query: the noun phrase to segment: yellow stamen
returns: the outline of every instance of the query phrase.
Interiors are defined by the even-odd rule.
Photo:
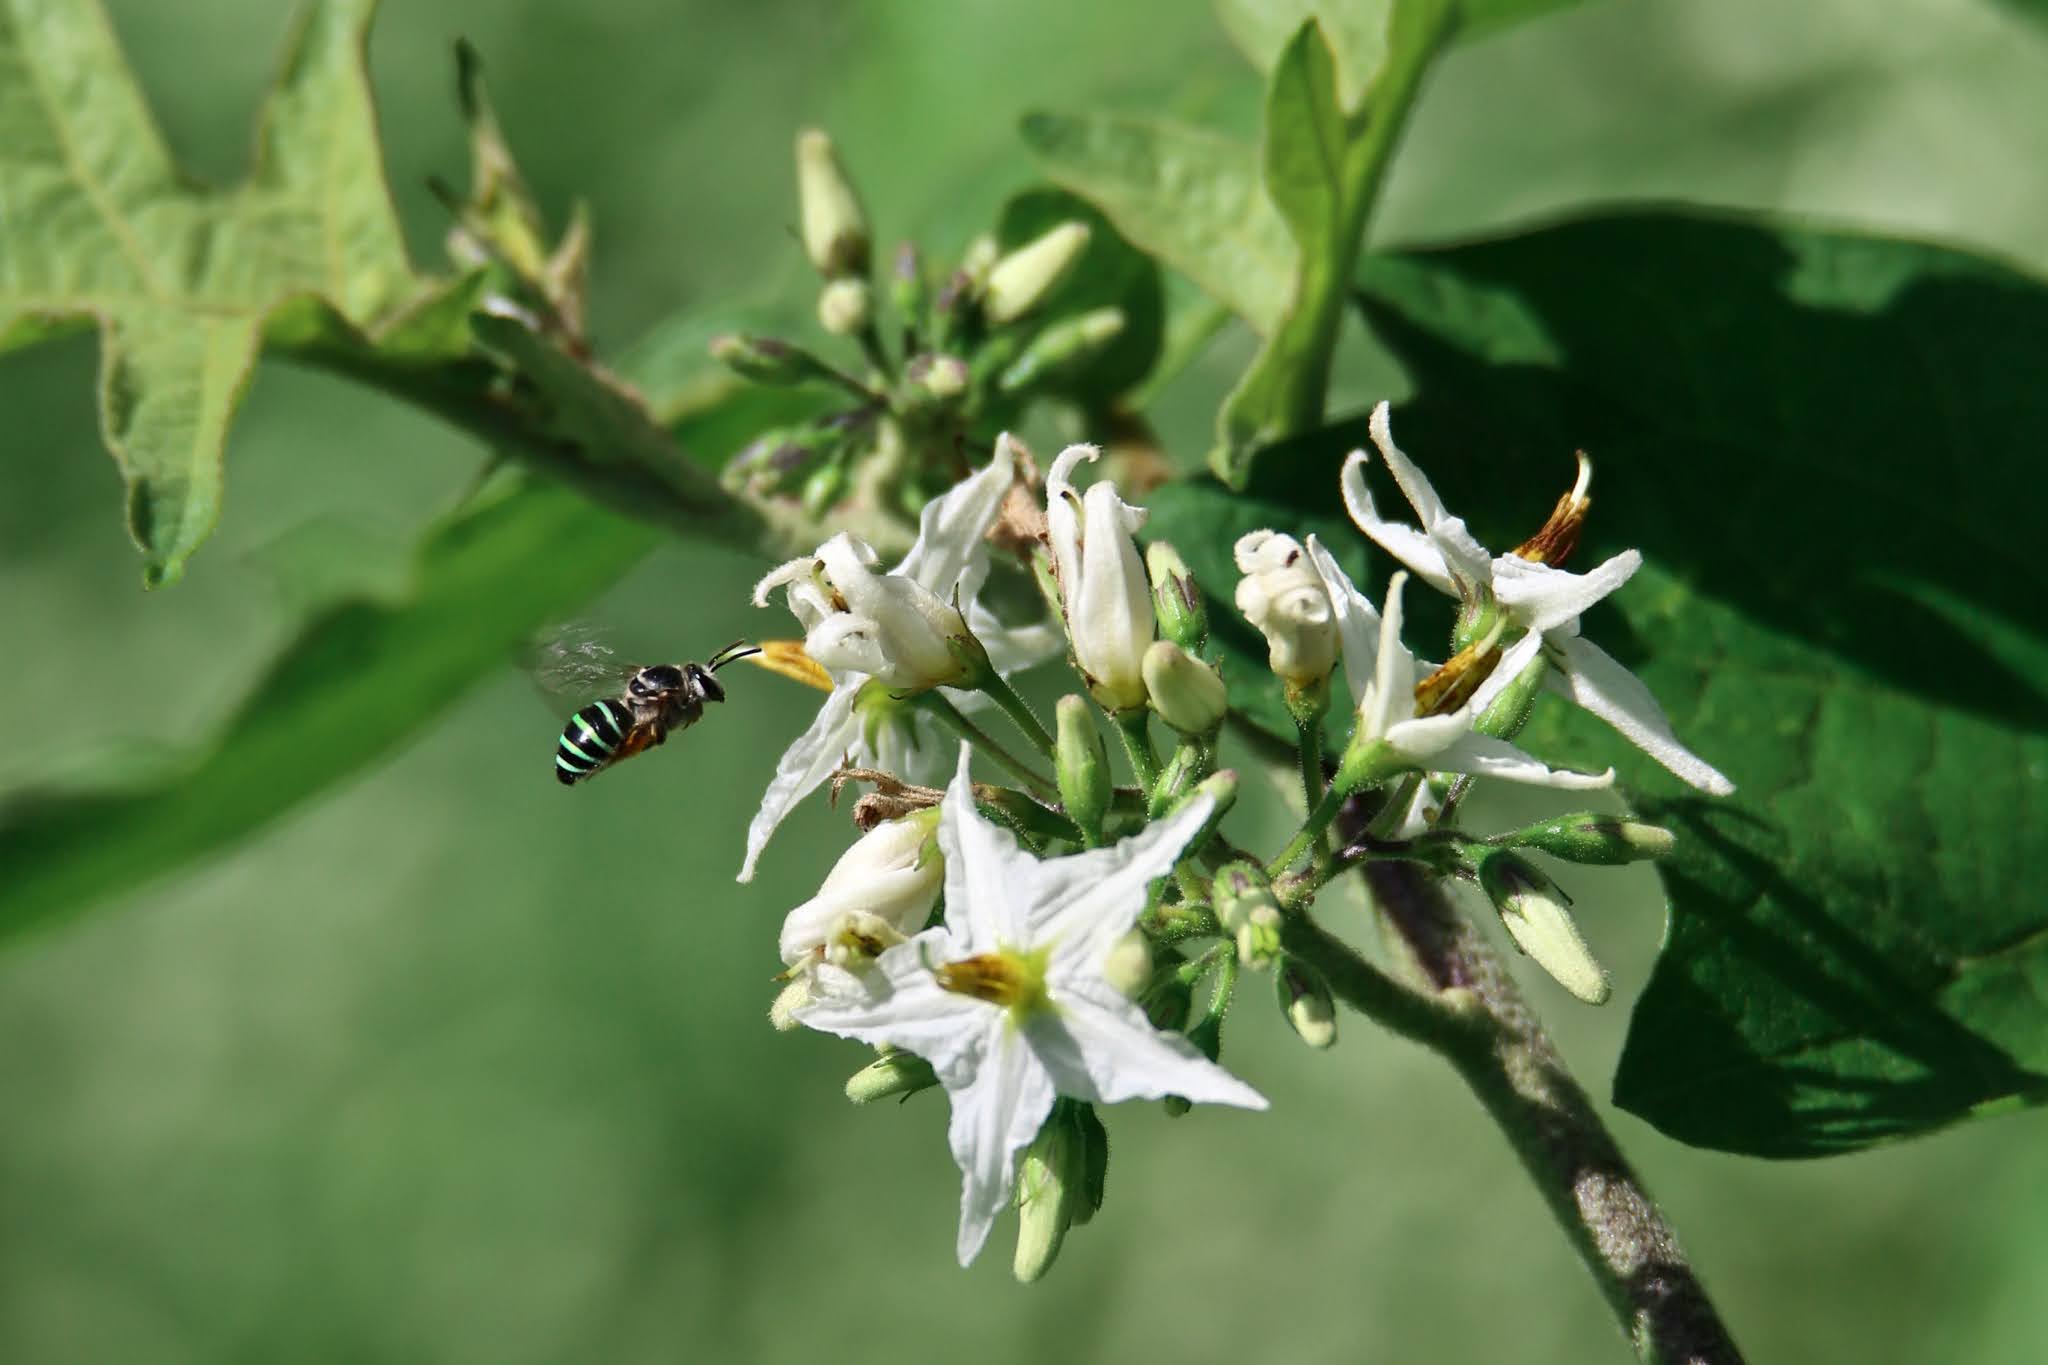
[[[744,656],[748,662],[769,671],[827,692],[832,691],[833,683],[829,673],[806,654],[801,640],[770,640],[761,642],[760,653]]]
[[[1445,714],[1456,710],[1472,697],[1498,665],[1501,656],[1497,644],[1508,622],[1504,615],[1483,636],[1474,640],[1415,686],[1416,715],[1423,716]]]
[[[1003,1007],[1019,1018],[1048,1005],[1044,979],[1045,953],[1019,954],[1007,950],[939,965],[933,974],[941,988]]]
[[[1572,490],[1561,497],[1538,532],[1513,551],[1517,557],[1559,568],[1575,548],[1590,507],[1590,498],[1586,495],[1592,472],[1590,460],[1584,451],[1578,451],[1578,475]]]

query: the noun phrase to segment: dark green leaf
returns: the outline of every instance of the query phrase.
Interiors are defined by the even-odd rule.
[[[1640,213],[1573,223],[1495,242],[1369,261],[1361,277],[1367,318],[1415,376],[1421,399],[1395,418],[1402,443],[1495,546],[1515,543],[1568,481],[1574,445],[1599,457],[1587,559],[1635,543],[1652,562],[1586,629],[1643,674],[1684,739],[1739,784],[1732,801],[1705,803],[1575,712],[1541,712],[1530,742],[1566,759],[1617,761],[1644,811],[1681,833],[1667,872],[1673,915],[1669,939],[1635,1012],[1615,1088],[1618,1102],[1687,1142],[1781,1157],[1845,1150],[2048,1096],[2048,903],[2034,888],[2048,839],[2048,638],[2042,632],[2038,465],[2048,419],[2048,288],[1985,259],[1923,244],[1669,213]],[[1332,434],[1331,449],[1364,439],[1357,427]]]
[[[267,313],[294,294],[318,295],[350,321],[362,323],[391,308],[415,288],[384,182],[362,54],[374,0],[314,0],[297,27],[261,123],[256,169],[245,185],[222,193],[197,190],[175,168],[104,18],[92,0],[41,0],[0,9],[0,65],[10,73],[7,96],[0,100],[0,202],[36,211],[0,213],[0,338],[13,345],[40,338],[57,319],[91,318],[102,333],[101,409],[105,438],[127,482],[130,528],[145,556],[146,582],[171,582],[217,518],[225,431],[249,378]]]
[[[1296,254],[1286,228],[1260,185],[1255,148],[1234,138],[1156,120],[1107,114],[1073,115],[1033,113],[1024,119],[1021,130],[1043,175],[1097,205],[1125,238],[1185,274],[1262,334],[1271,330],[1284,310]]]
[[[1158,360],[1164,342],[1165,316],[1164,293],[1157,264],[1121,237],[1104,214],[1069,191],[1036,188],[1013,197],[1005,205],[997,227],[997,240],[1004,249],[1019,247],[1065,221],[1082,221],[1092,229],[1087,250],[1065,280],[1034,311],[1046,324],[1101,308],[1115,307],[1123,313],[1125,326],[1108,352],[1064,381],[1062,391],[1091,407],[1104,407],[1147,378]]]
[[[1270,72],[1290,39],[1303,23],[1315,18],[1329,38],[1336,56],[1339,88],[1345,109],[1355,109],[1385,57],[1389,0],[1216,0],[1217,14],[1235,44],[1261,73]],[[1460,0],[1457,42],[1477,39],[1528,20],[1585,2],[1581,0]]]

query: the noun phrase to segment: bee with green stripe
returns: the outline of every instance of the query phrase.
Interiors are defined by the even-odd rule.
[[[726,647],[705,664],[694,663],[649,665],[632,668],[619,697],[595,701],[575,711],[557,740],[555,774],[563,785],[572,785],[620,761],[664,742],[671,732],[687,728],[701,718],[706,703],[725,700],[725,692],[714,674],[726,664],[761,651],[740,641]]]

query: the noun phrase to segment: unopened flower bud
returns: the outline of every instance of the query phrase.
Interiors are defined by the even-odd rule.
[[[762,385],[786,386],[833,377],[830,369],[807,350],[779,339],[727,334],[716,337],[710,342],[709,351],[712,357],[746,379]]]
[[[967,277],[968,284],[977,286],[985,283],[991,271],[1001,256],[1001,248],[992,234],[984,233],[971,240],[963,253],[959,269],[960,273]]]
[[[802,235],[806,253],[814,267],[829,279],[865,275],[869,265],[870,237],[867,217],[858,194],[842,166],[831,138],[821,130],[807,129],[797,135],[796,148]]]
[[[1044,300],[1065,278],[1087,249],[1091,231],[1084,222],[1072,221],[1058,225],[1029,243],[1001,257],[988,271],[985,310],[991,323],[1000,325],[1018,318]]]
[[[906,366],[906,377],[933,400],[944,403],[957,398],[967,390],[971,375],[968,365],[956,356],[941,353],[916,355]]]
[[[1279,1002],[1289,1022],[1299,1037],[1313,1048],[1326,1049],[1334,1043],[1336,1036],[1336,1019],[1333,994],[1321,973],[1298,958],[1289,957],[1282,960],[1275,976]]]
[[[1489,855],[1478,867],[1479,881],[1518,947],[1575,997],[1589,1004],[1602,1004],[1611,994],[1610,978],[1591,953],[1568,910],[1569,900],[1555,882],[1534,865],[1512,853],[1498,852]]]
[[[1532,848],[1574,863],[1614,865],[1663,857],[1673,849],[1676,840],[1668,829],[1619,817],[1591,812],[1579,812],[1542,821],[1524,828],[1503,841],[1521,847]]]
[[[1338,635],[1329,596],[1305,549],[1292,537],[1265,529],[1247,534],[1236,542],[1234,556],[1242,576],[1234,598],[1239,609],[1267,640],[1271,670],[1295,688],[1311,688],[1329,676],[1337,659]]]
[[[890,1049],[848,1078],[845,1087],[846,1098],[857,1104],[866,1104],[889,1098],[906,1096],[938,1084],[937,1076],[929,1063],[913,1053]]]
[[[1187,565],[1172,545],[1164,541],[1155,541],[1146,549],[1145,560],[1151,582],[1157,623],[1161,634],[1191,653],[1197,652],[1206,644],[1207,628],[1204,597]]]
[[[866,280],[858,277],[843,277],[829,281],[820,293],[818,305],[818,318],[823,329],[830,334],[843,336],[856,334],[868,326],[872,315],[872,288]]]
[[[1112,794],[1112,779],[1104,743],[1090,706],[1078,695],[1064,696],[1056,706],[1055,776],[1065,812],[1092,839],[1099,839]]]
[[[1145,704],[1142,657],[1152,639],[1154,626],[1150,587],[1132,535],[1145,519],[1144,510],[1126,504],[1108,481],[1095,483],[1083,496],[1072,487],[1070,473],[1080,461],[1099,458],[1095,446],[1070,445],[1055,461],[1046,481],[1049,536],[1073,655],[1098,702],[1111,711],[1129,710]]]
[[[1134,1000],[1138,999],[1150,984],[1154,969],[1149,941],[1141,930],[1132,929],[1110,950],[1101,971],[1106,980],[1124,995]]]
[[[1240,860],[1227,863],[1217,871],[1212,881],[1212,898],[1219,922],[1225,930],[1234,935],[1248,924],[1254,911],[1268,907],[1278,914],[1278,901],[1263,870],[1251,862]]]
[[[1056,1102],[1037,1136],[1019,1158],[1014,1199],[1020,1215],[1013,1273],[1020,1282],[1029,1283],[1041,1277],[1054,1261],[1068,1227],[1091,1218],[1100,1198],[1100,1179],[1091,1182],[1091,1139],[1102,1133],[1098,1120],[1090,1131],[1077,1112],[1089,1107],[1072,1101]],[[1107,1141],[1103,1140],[1100,1166],[1106,1167]]]
[[[1004,393],[1017,394],[1048,378],[1082,368],[1106,350],[1123,331],[1127,320],[1121,308],[1109,307],[1090,311],[1052,324],[1034,337],[1018,358],[1004,369],[997,384]]]
[[[1142,658],[1142,678],[1152,707],[1169,726],[1185,735],[1200,736],[1214,735],[1228,711],[1225,686],[1218,670],[1170,641],[1154,641]]]

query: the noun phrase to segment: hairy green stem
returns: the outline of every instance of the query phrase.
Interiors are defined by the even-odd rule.
[[[1160,777],[1160,766],[1151,745],[1148,726],[1149,714],[1142,706],[1113,713],[1113,717],[1140,788],[1149,795],[1155,789]]]
[[[1057,804],[1058,797],[1052,783],[1013,755],[963,713],[940,691],[934,689],[918,695],[918,702],[984,754],[1020,781],[1040,800]]]
[[[1012,685],[991,670],[987,678],[981,685],[981,690],[997,704],[1025,737],[1041,754],[1050,757],[1054,750],[1053,738]]]

